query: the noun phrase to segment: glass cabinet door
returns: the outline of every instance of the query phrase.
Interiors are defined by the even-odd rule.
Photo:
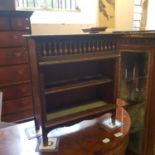
[[[130,133],[129,150],[138,154],[141,154],[143,146],[144,125],[145,109],[146,92],[148,75],[148,52],[130,52],[122,51],[121,54],[121,70],[120,91],[120,98],[124,99],[128,104],[128,109],[127,107],[129,114],[130,114],[132,123]]]

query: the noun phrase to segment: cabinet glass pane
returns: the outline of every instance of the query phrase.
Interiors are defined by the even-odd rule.
[[[146,92],[147,80],[147,72],[148,54],[145,52],[122,52],[121,69],[121,82],[120,93],[120,97],[128,102],[129,105],[128,110],[130,114],[132,123],[130,135],[129,150],[139,154],[142,152],[143,139],[144,127],[145,107]]]

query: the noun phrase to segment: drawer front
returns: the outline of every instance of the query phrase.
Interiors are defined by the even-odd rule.
[[[11,18],[11,26],[13,30],[26,30],[30,31],[31,27],[30,29],[30,23],[29,18],[23,17],[13,17],[15,18]]]
[[[3,93],[4,97],[4,101],[16,99],[25,97],[33,95],[32,94],[32,88],[30,83],[26,83],[28,84],[23,84],[7,87],[1,88],[1,90]]]
[[[12,100],[6,101],[3,103],[3,109],[2,113],[4,114],[8,114],[22,112],[26,110],[32,110],[32,97],[27,97],[20,99],[16,100]]]
[[[0,17],[0,30],[9,30],[10,28],[9,18],[7,17]]]
[[[11,85],[9,84],[13,84],[17,82],[22,82],[30,80],[30,72],[29,65],[25,64],[21,65],[11,66],[4,67],[0,67],[0,85],[1,87]]]
[[[26,45],[26,39],[21,35],[25,34],[29,34],[26,32],[1,32],[0,35],[0,47],[25,47]]]
[[[29,119],[32,119],[33,115],[33,111],[31,110],[25,110],[27,111],[19,112],[14,114],[2,115],[2,121],[10,122],[21,121],[25,121]]]
[[[8,65],[15,64],[28,63],[28,51],[24,48],[1,48],[0,51],[0,65]]]

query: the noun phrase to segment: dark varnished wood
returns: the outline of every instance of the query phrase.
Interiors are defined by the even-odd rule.
[[[0,30],[9,30],[10,29],[9,18],[5,17],[0,17]]]
[[[1,86],[6,85],[9,83],[11,83],[23,81],[30,80],[30,72],[29,65],[27,64],[20,64],[22,65],[6,66],[0,67],[0,74],[5,76],[1,76],[0,79],[0,84]],[[13,76],[14,78],[11,77]]]
[[[25,31],[21,32],[15,31],[13,32],[1,32],[0,39],[0,43],[1,41],[0,47],[25,47],[26,45],[26,40],[21,36],[24,34],[25,34],[29,33]]]
[[[147,77],[148,79],[146,85],[146,90],[145,107],[144,111],[145,115],[144,124],[144,132],[142,140],[142,150],[141,154],[144,155],[154,155],[154,147],[155,149],[154,141],[155,137],[154,132],[154,128],[155,114],[154,116],[155,107],[153,101],[154,103],[154,95],[153,95],[155,92],[154,83],[153,85],[155,63],[154,62],[155,54],[154,56],[155,45],[154,47],[155,39],[155,35],[154,31],[146,31],[142,32],[126,32],[121,34],[124,34],[120,40],[119,48],[121,53],[129,52],[134,54],[135,52],[138,53],[146,52],[147,56],[148,54],[148,58],[147,71],[148,69]],[[119,88],[118,91],[119,93]]]
[[[14,1],[7,1],[0,2],[0,58],[0,90],[3,91],[4,97],[3,105],[4,105],[2,113],[2,120],[11,122],[12,121],[20,121],[24,119],[29,119],[33,114],[33,104],[31,80],[31,73],[29,61],[29,53],[26,40],[22,35],[25,34],[30,34],[31,32],[30,19],[29,19],[32,12],[22,11],[14,11],[12,9]],[[10,11],[8,10],[10,7]]]
[[[1,47],[0,52],[0,65],[4,65],[5,66],[6,64],[10,65],[17,64],[28,63],[28,54],[27,50],[23,47],[19,48],[4,48],[2,49]]]
[[[117,119],[121,119],[122,122],[123,120],[124,126],[116,130],[111,131],[97,123],[101,122],[100,121],[112,115],[110,114],[106,114],[99,117],[95,119],[89,120],[85,120],[74,125],[69,127],[63,128],[58,128],[53,130],[49,133],[49,137],[58,137],[60,141],[59,142],[58,151],[54,152],[40,152],[36,151],[37,146],[39,141],[40,140],[36,138],[29,140],[28,140],[25,133],[25,129],[34,126],[34,122],[33,121],[21,124],[6,128],[0,129],[0,137],[1,135],[0,144],[1,148],[0,150],[0,154],[10,155],[14,155],[18,154],[19,155],[23,154],[36,155],[50,155],[48,154],[55,155],[71,155],[75,154],[80,155],[114,155],[118,154],[121,155],[125,155],[125,153],[128,141],[128,135],[130,127],[130,118],[127,112],[122,108],[117,110],[116,115]],[[120,131],[123,133],[123,136],[116,138],[113,134]],[[105,138],[110,138],[111,141],[109,143],[105,144],[101,141]],[[69,133],[67,132],[70,131]]]
[[[89,119],[102,114],[108,111],[114,111],[114,104],[116,97],[116,92],[115,94],[116,86],[116,80],[117,78],[115,70],[117,68],[119,55],[117,51],[117,37],[120,36],[115,34],[113,35],[109,34],[103,35],[67,35],[35,36],[27,36],[30,38],[29,42],[30,52],[31,54],[30,59],[32,64],[33,82],[33,92],[35,99],[35,117],[37,121],[36,126],[41,125],[43,132],[43,136],[44,144],[48,143],[47,142],[47,133],[53,128],[65,125],[70,125],[84,119]],[[79,105],[86,104],[96,100],[100,100],[109,103],[107,106],[100,108],[96,108],[88,110],[77,112],[73,114],[69,114],[68,116],[49,120],[46,115],[50,113],[75,107]]]
[[[24,31],[25,30],[30,31],[31,30],[30,21],[28,17],[13,17],[15,18],[11,18],[11,26],[13,30],[19,30]]]
[[[13,0],[5,0],[3,1],[4,0],[0,1],[0,10],[9,10],[7,11],[11,10],[15,10],[16,6],[15,8],[15,1]]]
[[[33,103],[31,95],[30,97],[28,96],[29,97],[24,97],[21,99],[16,99],[9,101],[4,102],[3,111],[5,114],[5,115],[10,114],[18,113],[19,112],[24,112],[22,111],[31,109],[32,110],[32,101]],[[31,104],[29,104],[30,102]]]

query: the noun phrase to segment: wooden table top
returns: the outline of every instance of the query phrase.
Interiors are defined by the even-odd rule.
[[[116,118],[121,121],[125,124],[123,126],[117,129],[113,130],[109,130],[98,123],[102,120],[108,117],[109,117],[110,114],[106,114],[98,118],[91,120],[86,120],[69,127],[55,129],[50,132],[49,136],[55,137],[59,137],[59,142],[58,151],[54,152],[39,152],[37,148],[41,137],[39,138],[34,138],[30,140],[28,140],[28,138],[24,130],[30,127],[34,127],[34,122],[32,121],[20,124],[5,128],[0,129],[0,155],[56,155],[100,155],[100,152],[105,153],[116,148],[120,145],[126,141],[128,141],[128,134],[130,126],[130,118],[127,112],[122,108],[118,108],[116,114]],[[123,136],[118,137],[118,138],[113,135],[117,132],[122,132]],[[109,138],[110,142],[108,143],[104,143],[101,141],[105,138]]]

